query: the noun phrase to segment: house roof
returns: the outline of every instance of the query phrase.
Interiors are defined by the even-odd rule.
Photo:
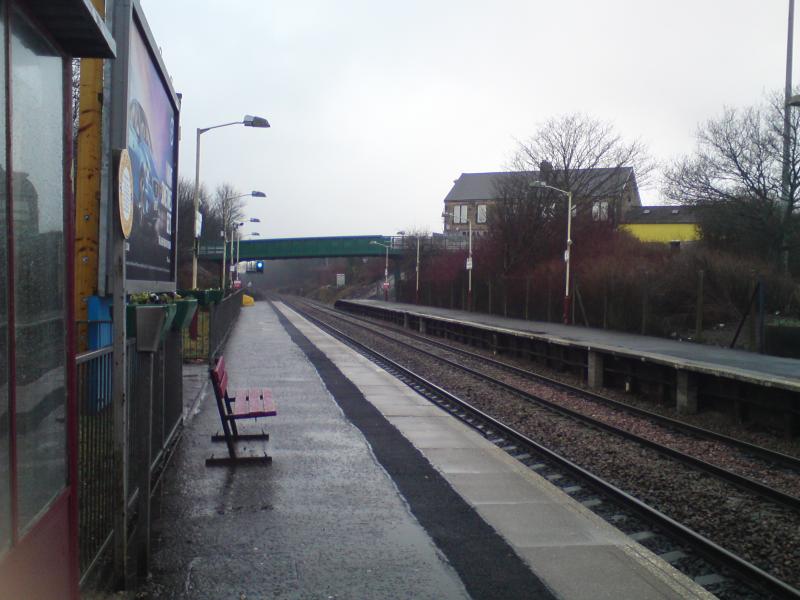
[[[462,173],[446,197],[444,201],[461,201],[492,200],[498,198],[498,190],[504,183],[522,175],[534,180],[545,180],[557,186],[560,180],[564,180],[564,170],[556,170],[548,171],[545,178],[542,171],[474,173]],[[633,176],[633,169],[629,167],[614,168],[576,169],[568,172],[574,184],[573,192],[578,196],[608,197],[620,193]]]
[[[664,205],[662,206],[649,206],[633,207],[626,212],[624,220],[624,224],[696,224],[698,221],[696,212],[693,206],[679,205]]]

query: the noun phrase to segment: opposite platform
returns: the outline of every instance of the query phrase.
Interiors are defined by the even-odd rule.
[[[394,311],[420,317],[460,323],[468,323],[499,332],[522,333],[553,344],[576,347],[630,357],[661,364],[677,369],[689,369],[697,372],[718,376],[722,375],[758,384],[768,384],[796,392],[800,391],[800,360],[764,355],[733,349],[573,325],[509,318],[459,310],[373,300],[345,300],[337,303]]]

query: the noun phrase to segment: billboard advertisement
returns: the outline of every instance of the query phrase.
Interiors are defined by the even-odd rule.
[[[128,63],[127,124],[126,145],[130,161],[132,180],[132,224],[126,247],[127,281],[147,282],[151,291],[164,291],[174,289],[176,256],[176,238],[177,136],[178,108],[173,101],[173,96],[152,53],[140,23],[134,18],[131,25]]]

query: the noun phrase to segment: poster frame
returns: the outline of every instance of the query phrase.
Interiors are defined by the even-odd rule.
[[[172,211],[171,228],[172,239],[171,258],[171,273],[169,281],[125,278],[125,294],[144,292],[172,292],[176,291],[177,263],[177,241],[178,223],[177,190],[179,163],[180,129],[180,97],[175,91],[157,44],[138,0],[114,0],[114,36],[117,43],[117,59],[112,61],[111,78],[111,149],[118,152],[127,147],[129,79],[132,31],[138,27],[150,58],[175,114],[173,137],[175,141],[173,151]],[[106,221],[109,232],[121,232],[116,189],[112,188],[112,195]],[[112,256],[109,245],[107,247],[108,256]],[[117,235],[110,235],[107,239],[112,240]],[[109,261],[103,261],[110,268]]]

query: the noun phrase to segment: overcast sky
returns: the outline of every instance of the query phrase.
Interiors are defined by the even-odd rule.
[[[226,128],[203,134],[201,178],[210,187],[226,181],[243,191],[263,190],[268,199],[247,199],[247,215],[263,222],[248,229],[267,237],[331,235],[392,234],[401,229],[441,230],[442,200],[460,173],[505,170],[517,139],[526,139],[544,119],[578,110],[614,124],[624,137],[644,140],[657,160],[666,161],[692,150],[697,123],[718,115],[724,106],[745,106],[761,102],[767,92],[783,89],[788,5],[787,0],[479,0],[404,0],[400,3],[377,0],[141,0],[177,92],[183,93],[180,175],[194,180],[195,130],[252,114],[268,117],[272,129]],[[644,203],[660,202],[657,189],[643,191]]]

